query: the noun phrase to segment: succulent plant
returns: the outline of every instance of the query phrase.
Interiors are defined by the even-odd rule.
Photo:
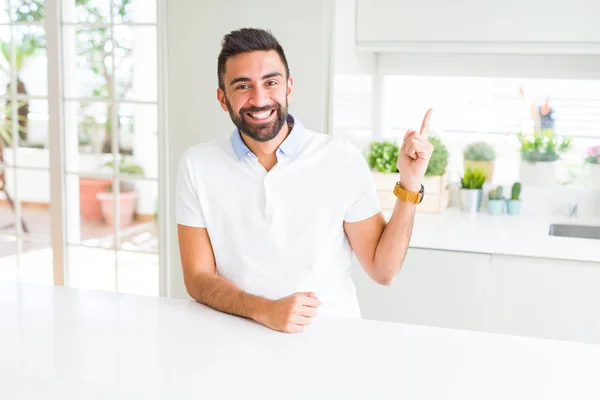
[[[520,196],[521,188],[521,183],[517,182],[515,182],[512,187],[511,200],[519,200]]]
[[[471,143],[464,149],[463,154],[464,159],[470,161],[491,161],[495,160],[496,156],[495,150],[493,146],[486,142],[480,141]]]
[[[482,188],[486,178],[486,174],[485,169],[480,167],[476,167],[476,168],[468,166],[465,170],[463,177],[461,179],[461,187],[464,189],[480,189]]]
[[[504,199],[503,194],[503,188],[502,186],[498,186],[497,189],[490,190],[489,195],[489,200],[502,200]]]

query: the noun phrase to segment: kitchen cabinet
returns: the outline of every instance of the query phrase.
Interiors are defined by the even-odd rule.
[[[489,281],[490,255],[459,252],[409,248],[404,265],[391,286],[383,286],[373,282],[356,260],[353,271],[355,284],[363,318],[423,325],[475,330],[483,330],[485,326],[485,307]]]
[[[491,276],[487,309],[489,314],[487,330],[499,333],[595,343],[600,343],[600,265],[596,263],[498,255],[491,255]]]
[[[423,0],[417,2],[406,0],[357,0],[356,41],[359,47],[379,51],[395,51],[402,50],[451,52],[455,51],[487,53],[597,53],[600,42],[600,25],[597,20],[600,13],[600,2],[585,0],[558,1],[536,0],[506,0],[501,2],[493,0],[461,0],[457,1]]]
[[[353,274],[363,318],[412,324],[484,331],[497,333],[600,344],[600,263],[556,259],[409,248],[405,262],[400,272],[391,286],[384,286],[374,283],[355,260]]]

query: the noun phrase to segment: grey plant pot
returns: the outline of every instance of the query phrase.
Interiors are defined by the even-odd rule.
[[[460,188],[460,205],[461,211],[474,213],[480,211],[481,203],[482,199],[483,191],[482,189],[466,189]]]

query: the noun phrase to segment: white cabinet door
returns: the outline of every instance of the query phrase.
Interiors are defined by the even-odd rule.
[[[378,41],[445,42],[563,42],[580,43],[600,41],[600,26],[598,19],[600,12],[600,3],[588,0],[554,1],[540,0],[505,0],[501,2],[494,0],[462,0],[458,1],[430,0],[421,0],[417,2],[409,0],[357,0],[357,41]]]
[[[485,311],[486,295],[489,283],[490,255],[432,250],[410,248],[402,269],[391,286],[384,286],[374,283],[355,260],[354,277],[363,318],[462,329],[483,330],[485,326]]]
[[[519,48],[518,44],[529,44],[528,52],[551,45],[566,45],[576,48],[596,47],[600,40],[600,26],[598,19],[600,12],[600,2],[587,0],[554,1],[540,0],[460,0],[456,1],[434,0],[357,0],[357,44],[362,47],[382,45],[392,49],[394,45],[415,44],[415,50],[435,43],[443,46],[439,50],[454,44],[473,45],[480,43],[479,52],[483,53],[501,50],[508,53]]]
[[[598,263],[493,255],[492,260],[488,330],[501,333],[594,343],[600,343],[600,267]]]

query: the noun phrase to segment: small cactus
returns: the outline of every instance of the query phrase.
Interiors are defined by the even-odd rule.
[[[489,195],[489,200],[502,200],[503,198],[503,188],[502,186],[498,186],[497,189],[490,190]]]
[[[519,200],[521,189],[521,183],[517,182],[515,182],[512,187],[511,200]]]

